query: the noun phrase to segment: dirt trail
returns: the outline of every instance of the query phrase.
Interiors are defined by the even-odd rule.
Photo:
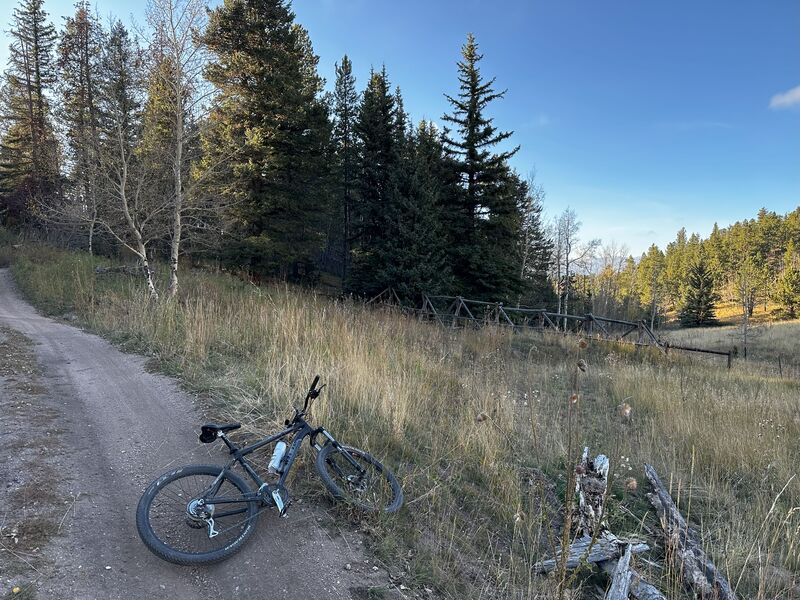
[[[20,444],[0,443],[0,460],[9,479],[0,485],[0,504],[9,505],[20,484],[35,485],[55,498],[60,514],[66,513],[61,529],[41,550],[47,559],[27,578],[36,580],[36,598],[82,599],[167,598],[178,600],[204,598],[365,598],[369,588],[389,588],[387,572],[369,565],[357,542],[334,539],[316,522],[320,512],[307,505],[295,505],[285,520],[269,511],[262,514],[255,534],[239,554],[222,564],[206,568],[177,567],[159,560],[144,547],[135,530],[135,508],[142,490],[155,476],[176,465],[195,463],[219,464],[226,457],[219,448],[199,444],[196,433],[203,419],[191,396],[182,391],[173,379],[147,372],[143,357],[123,353],[101,338],[42,316],[20,298],[8,271],[0,268],[0,323],[29,338],[38,376],[28,391],[0,375],[1,420],[0,433],[5,440],[57,437],[37,457],[44,464],[38,483],[21,461]],[[9,557],[0,552],[0,597],[7,592],[13,577],[1,567]],[[56,473],[58,481],[47,481]]]

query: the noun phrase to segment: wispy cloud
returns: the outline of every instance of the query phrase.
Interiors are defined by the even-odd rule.
[[[799,85],[789,90],[775,95],[771,99],[769,105],[770,109],[775,109],[788,108],[794,106],[800,105],[800,85]]]
[[[547,127],[553,124],[554,120],[548,115],[543,113],[540,113],[532,119],[524,123],[525,128],[540,128]]]
[[[669,121],[656,123],[656,128],[677,131],[689,131],[715,129],[729,129],[733,127],[730,123],[710,120],[691,120],[689,121]]]

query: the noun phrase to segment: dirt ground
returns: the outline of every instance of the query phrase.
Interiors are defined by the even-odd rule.
[[[135,507],[145,486],[164,471],[188,463],[220,464],[226,456],[217,445],[201,445],[196,436],[203,420],[202,407],[172,379],[146,371],[146,358],[123,353],[101,338],[37,314],[19,295],[7,270],[0,269],[0,597],[72,599],[172,598],[176,600],[206,598],[400,598],[406,596],[381,565],[370,559],[359,537],[325,525],[332,518],[312,501],[294,504],[287,518],[279,518],[272,510],[262,514],[253,537],[239,554],[219,565],[202,568],[179,567],[159,560],[142,545],[135,528]]]

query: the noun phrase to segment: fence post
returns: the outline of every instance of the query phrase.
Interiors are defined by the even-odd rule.
[[[732,365],[732,351],[729,350],[727,354],[727,366],[728,370],[730,370]]]

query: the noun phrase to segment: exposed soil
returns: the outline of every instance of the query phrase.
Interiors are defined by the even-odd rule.
[[[294,505],[285,519],[270,511],[262,514],[255,534],[241,552],[222,564],[204,568],[176,567],[153,556],[140,541],[135,528],[135,507],[145,486],[164,471],[188,463],[220,464],[226,457],[220,446],[199,444],[196,436],[203,419],[201,405],[169,378],[146,371],[146,358],[123,353],[101,338],[41,316],[19,296],[8,271],[0,268],[0,546],[0,597],[76,599],[171,598],[175,600],[205,598],[390,598],[403,596],[384,569],[371,561],[358,536],[324,525],[330,518],[324,510],[308,501]]]

